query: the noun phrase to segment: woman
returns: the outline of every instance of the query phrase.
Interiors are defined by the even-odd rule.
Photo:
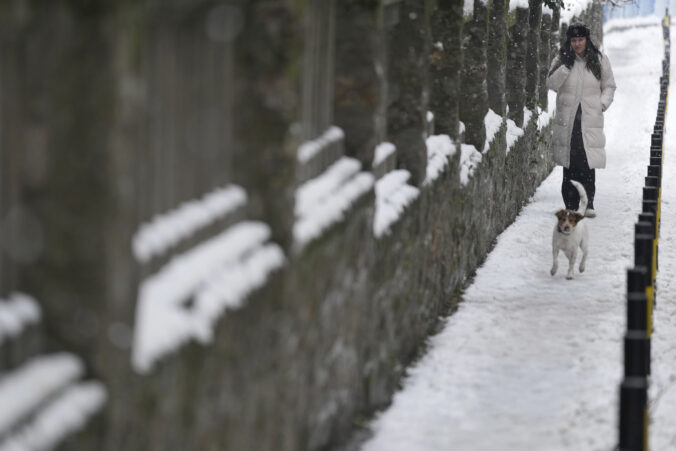
[[[612,102],[616,87],[610,63],[606,55],[602,54],[590,39],[590,30],[583,22],[577,22],[570,25],[567,30],[567,40],[552,62],[547,82],[547,87],[557,92],[556,111],[553,128],[554,132],[552,146],[555,164],[563,166],[562,194],[566,209],[577,210],[579,202],[579,194],[570,181],[577,180],[585,187],[589,201],[585,216],[592,218],[596,216],[594,208],[595,182],[595,168],[604,168],[606,163],[605,149],[604,121],[603,114]]]

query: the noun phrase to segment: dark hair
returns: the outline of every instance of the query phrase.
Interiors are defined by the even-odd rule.
[[[601,78],[601,53],[592,41],[589,36],[586,36],[586,42],[585,55],[586,67],[599,81]],[[565,49],[571,49],[568,51],[572,52],[571,42],[571,38],[569,35],[564,45]]]

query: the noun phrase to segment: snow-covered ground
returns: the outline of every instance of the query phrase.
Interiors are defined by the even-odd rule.
[[[427,353],[408,372],[403,389],[394,396],[392,405],[372,422],[373,437],[362,446],[365,451],[418,451],[437,450],[474,451],[613,450],[617,443],[618,393],[622,372],[622,338],[626,328],[625,312],[626,270],[633,265],[633,236],[649,159],[650,136],[655,120],[664,47],[659,19],[655,18],[655,26],[608,33],[603,44],[612,64],[618,88],[614,103],[605,115],[608,159],[607,169],[597,171],[596,218],[589,221],[591,240],[586,272],[569,281],[565,279],[567,263],[561,254],[559,274],[551,277],[551,235],[555,222],[554,212],[563,206],[560,193],[561,169],[557,167],[539,188],[512,226],[504,232],[466,292],[457,312],[447,319],[442,331],[430,339]],[[658,304],[655,317],[651,410],[653,417],[650,429],[652,450],[676,449],[676,364],[676,283],[667,278],[676,270],[676,252],[670,244],[676,242],[676,197],[675,164],[670,161],[670,151],[676,150],[668,131],[676,129],[676,105],[669,105],[667,113]]]

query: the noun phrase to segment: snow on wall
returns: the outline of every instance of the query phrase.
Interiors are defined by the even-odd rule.
[[[573,16],[579,16],[592,2],[592,0],[564,0],[564,8],[561,8],[560,13],[561,21],[568,23]],[[528,9],[529,7],[528,0],[509,0],[509,11],[513,11],[517,8],[521,8]],[[542,4],[542,14],[554,15],[552,9]],[[467,2],[472,0],[465,0],[465,7],[467,6]],[[472,12],[470,8],[470,15]]]
[[[17,336],[28,325],[38,323],[41,317],[41,311],[37,302],[30,296],[20,293],[13,293],[8,300],[0,300],[0,345],[5,339]]]
[[[489,109],[484,119],[486,134],[486,139],[484,147],[483,152],[484,153],[488,151],[493,140],[496,134],[499,130],[502,125],[503,121],[503,117],[499,115],[489,108]]]
[[[375,167],[380,164],[387,159],[390,155],[396,151],[396,147],[392,143],[388,142],[383,142],[378,144],[375,149],[373,163],[371,164]]]
[[[212,338],[214,325],[225,309],[239,307],[249,293],[263,285],[271,272],[283,266],[286,260],[281,248],[275,244],[266,243],[271,234],[269,227],[264,223],[253,221],[243,221],[232,226],[220,234],[203,242],[183,254],[176,256],[156,273],[145,279],[140,285],[132,354],[132,362],[135,370],[141,373],[148,372],[156,360],[173,351],[189,340],[194,339],[207,344]],[[195,300],[190,308],[184,305],[191,299]]]
[[[463,7],[463,15],[467,16],[468,15],[472,15],[473,13],[473,0],[464,0]]]
[[[428,158],[426,173],[426,177],[422,185],[428,185],[438,178],[440,174],[444,171],[448,164],[449,158],[456,153],[456,146],[455,144],[448,135],[434,135],[427,138],[426,143]]]
[[[295,212],[296,218],[293,231],[295,249],[300,249],[308,243],[319,236],[332,225],[344,219],[346,213],[356,201],[373,188],[374,184],[374,177],[371,173],[360,172],[361,164],[358,160],[343,156],[319,176],[306,182],[297,189],[296,194]]]
[[[303,143],[299,148],[297,152],[297,160],[301,163],[306,163],[324,148],[335,142],[340,141],[344,139],[344,134],[343,130],[335,126],[331,126],[317,139]]]
[[[509,11],[513,11],[517,8],[524,8],[529,9],[528,0],[510,0],[509,3]]]
[[[407,184],[410,177],[410,172],[406,170],[395,170],[390,172],[377,181],[375,185],[376,201],[374,223],[374,235],[379,238],[385,234],[389,233],[391,227],[402,215],[406,207],[419,196],[419,190],[416,188]]]
[[[23,426],[15,433],[0,441],[0,451],[28,451],[52,449],[67,436],[84,427],[88,419],[95,413],[101,409],[107,398],[106,390],[101,383],[91,381],[82,383],[69,387],[53,401],[41,408],[39,413],[27,425]]]
[[[460,169],[460,181],[463,186],[467,185],[469,178],[473,175],[476,168],[482,160],[482,154],[478,152],[475,146],[463,143],[461,146]]]
[[[556,93],[550,89],[548,92],[548,107],[547,111],[543,111],[540,107],[537,108],[538,113],[537,122],[538,130],[542,130],[544,128],[550,123],[554,116],[556,111]]]
[[[473,15],[473,10],[474,0],[464,0],[463,9],[463,14],[466,15]],[[486,0],[477,0],[480,1],[483,5],[488,5],[488,1]]]
[[[82,376],[84,368],[82,362],[72,354],[62,353],[37,357],[30,360],[18,369],[4,376],[0,381],[0,435],[7,432],[48,398],[72,382]]]
[[[507,143],[506,152],[508,154],[520,137],[524,135],[524,130],[518,127],[513,120],[507,118],[506,122],[507,124],[506,139]]]
[[[593,0],[564,0],[564,8],[561,8],[560,13],[560,21],[564,22],[569,24],[571,20],[574,16],[578,16],[586,10],[591,4]]]
[[[162,254],[192,234],[246,204],[247,200],[246,192],[239,186],[230,185],[207,194],[201,199],[187,202],[176,209],[156,217],[149,223],[141,225],[132,240],[132,248],[134,255],[139,262],[147,262],[152,258]]]

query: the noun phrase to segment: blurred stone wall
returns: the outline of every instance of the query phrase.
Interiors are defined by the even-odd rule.
[[[189,0],[60,1],[10,0],[0,3],[0,296],[19,288],[40,300],[44,311],[45,348],[75,351],[87,362],[89,373],[106,383],[110,394],[105,414],[80,435],[67,440],[64,450],[289,450],[337,448],[349,441],[356,426],[388,403],[403,374],[443,316],[453,312],[465,283],[550,169],[549,129],[538,130],[535,113],[514,147],[507,153],[505,122],[485,151],[484,115],[488,107],[503,109],[506,98],[512,118],[523,121],[526,71],[510,84],[510,61],[528,60],[529,73],[529,106],[543,104],[541,62],[550,60],[560,24],[534,10],[516,12],[524,20],[507,29],[506,2],[495,2],[501,13],[493,16],[488,5],[476,0],[473,15],[462,18],[462,4],[455,0]],[[148,374],[138,374],[130,364],[140,282],[176,257],[243,218],[265,223],[288,260],[239,309],[228,310],[216,325],[211,345],[189,343],[159,362]],[[301,249],[294,248],[294,197],[298,184],[321,173],[342,155],[358,159],[364,171],[371,171],[377,144],[388,141],[397,145],[395,166],[409,171],[421,194],[385,237],[374,237],[375,191],[371,191],[348,210],[344,219]],[[245,188],[248,203],[158,257],[142,263],[132,253],[132,241],[139,225],[228,183]],[[438,132],[452,135],[458,148],[440,179],[426,185],[428,110],[438,120]],[[460,182],[460,114],[483,158],[466,186]],[[318,138],[332,125],[340,126],[345,136],[307,164],[300,164],[296,154],[301,143]],[[486,50],[491,48],[521,50],[486,64]],[[487,74],[507,88],[488,97]],[[504,31],[486,33],[487,23]]]

